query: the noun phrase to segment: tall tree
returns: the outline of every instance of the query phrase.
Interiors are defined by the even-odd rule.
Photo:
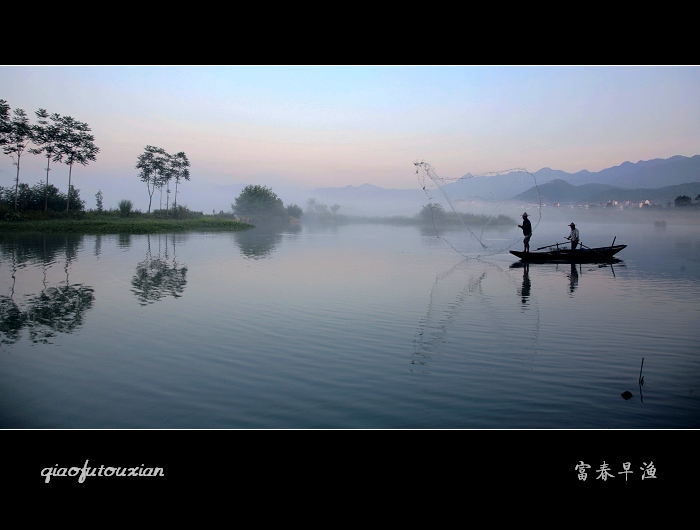
[[[50,160],[58,161],[60,159],[59,144],[61,129],[60,125],[61,121],[60,115],[55,113],[50,116],[46,110],[41,108],[35,112],[38,124],[32,127],[33,133],[33,141],[38,147],[28,150],[33,154],[43,154],[47,158],[46,181],[45,212],[48,210],[48,203]],[[49,116],[52,123],[48,121]]]
[[[15,197],[15,211],[17,211],[17,201],[19,184],[20,164],[21,157],[27,147],[31,141],[33,132],[26,113],[23,109],[14,109],[12,120],[4,119],[2,126],[5,131],[3,135],[2,146],[3,152],[12,158],[13,164],[17,166]],[[2,100],[3,107],[1,112],[9,114],[9,106]]]
[[[162,188],[165,182],[165,176],[168,172],[169,158],[164,149],[148,145],[142,154],[138,156],[136,168],[140,170],[139,176],[142,182],[146,183],[149,196],[149,204],[148,213],[150,213],[152,201],[152,197],[156,188]]]
[[[0,146],[4,146],[7,142],[7,136],[11,129],[10,122],[10,107],[5,100],[0,99]]]
[[[70,199],[72,168],[73,164],[78,163],[84,166],[91,161],[95,161],[99,148],[94,145],[94,136],[89,134],[91,130],[86,123],[80,122],[68,116],[60,117],[60,130],[58,146],[58,160],[66,163],[69,167],[69,182],[68,197],[66,203],[66,211],[68,211]]]
[[[161,200],[162,198],[162,186],[165,185],[166,187],[166,211],[170,210],[169,209],[169,196],[171,192],[169,187],[169,183],[175,174],[175,159],[173,155],[166,153],[166,160],[162,171],[161,184]],[[162,203],[161,206],[162,209]]]
[[[175,197],[174,206],[177,207],[177,194],[179,181],[183,179],[189,182],[190,178],[190,174],[189,170],[190,164],[189,160],[184,152],[179,152],[173,156],[172,161],[176,186],[175,187]]]

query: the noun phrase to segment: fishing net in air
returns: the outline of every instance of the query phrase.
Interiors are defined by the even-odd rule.
[[[414,161],[419,184],[425,193],[428,202],[420,212],[425,225],[432,228],[436,236],[465,258],[481,258],[506,252],[518,244],[522,245],[523,233],[517,224],[522,224],[521,214],[527,211],[531,220],[533,235],[541,221],[541,197],[536,177],[524,168],[513,168],[501,171],[494,171],[473,175],[469,173],[460,177],[452,178],[439,176],[432,165],[424,161]]]

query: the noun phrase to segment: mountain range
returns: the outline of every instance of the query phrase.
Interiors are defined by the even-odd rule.
[[[688,195],[694,199],[700,192],[700,155],[688,157],[678,155],[667,159],[656,159],[634,163],[628,162],[596,172],[585,170],[573,173],[547,168],[543,168],[533,173],[518,171],[492,176],[474,176],[467,174],[454,182],[441,185],[442,190],[454,201],[495,201],[514,200],[526,202],[537,202],[538,187],[542,202],[581,202],[598,203],[613,200],[648,200],[658,203],[672,201],[679,195]],[[329,204],[340,204],[343,212],[348,213],[375,211],[387,212],[387,205],[391,205],[392,212],[417,212],[419,207],[431,200],[422,189],[389,189],[366,184],[359,186],[349,186],[337,188],[318,188],[305,192],[307,196],[316,198],[317,202]],[[440,201],[442,193],[437,189],[432,192],[433,200]]]
[[[686,195],[693,199],[700,195],[700,182],[688,183],[657,188],[644,188],[626,189],[605,184],[587,184],[579,186],[574,186],[559,178],[538,187],[534,187],[516,196],[515,199],[531,203],[586,203],[592,204],[605,203],[612,201],[642,201],[649,200],[651,204],[664,204],[674,201],[677,196]]]

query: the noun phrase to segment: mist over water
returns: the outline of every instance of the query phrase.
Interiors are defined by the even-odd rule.
[[[667,216],[664,227],[654,225],[654,213],[623,217],[614,213],[543,208],[543,220],[532,235],[531,248],[563,241],[572,220],[578,225],[584,245],[627,244],[614,265],[522,264],[506,251],[478,259],[482,246],[463,230],[441,230],[439,239],[433,227],[354,224],[337,226],[303,225],[284,230],[257,228],[247,232],[136,236],[0,236],[0,423],[1,427],[178,428],[697,428],[700,423],[700,363],[697,346],[700,335],[700,232],[697,225]],[[523,249],[518,228],[483,231],[483,241],[490,246]],[[643,357],[644,387],[637,383]],[[627,390],[634,395],[627,401],[620,396]],[[523,205],[512,205],[515,216]]]

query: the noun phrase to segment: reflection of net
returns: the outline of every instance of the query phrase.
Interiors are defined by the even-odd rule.
[[[529,188],[537,188],[537,219],[532,228],[533,234],[541,220],[541,197],[535,176],[524,168],[514,168],[502,171],[489,172],[478,175],[469,174],[458,178],[445,178],[438,175],[430,164],[424,161],[415,161],[415,165],[419,183],[428,198],[428,218],[434,229],[437,237],[443,240],[454,250],[465,258],[484,257],[504,252],[523,239],[522,230],[517,227],[518,221],[503,215],[504,207],[514,196],[523,191],[522,186],[525,182]],[[465,182],[474,179],[499,177],[499,189],[496,197],[481,197],[483,214],[479,215],[458,210],[453,203],[466,199],[462,196]],[[441,221],[447,219],[441,203],[445,203],[451,212],[451,220],[459,223],[451,223],[460,231],[469,234],[472,241],[477,242],[480,246],[476,253],[469,254],[465,246],[457,241],[458,236],[451,236],[452,242],[441,234]],[[514,236],[506,238],[507,243],[487,242],[485,231],[491,228],[505,229]]]
[[[514,361],[531,362],[539,349],[540,313],[538,300],[532,297],[528,269],[524,268],[522,281],[496,263],[474,259],[464,259],[449,269],[437,275],[431,291],[425,316],[420,320],[413,343],[414,347],[410,371],[415,373],[430,374],[439,355],[447,355],[446,363],[454,363],[456,358],[478,370],[501,363],[507,365]],[[499,336],[495,342],[493,336]]]

